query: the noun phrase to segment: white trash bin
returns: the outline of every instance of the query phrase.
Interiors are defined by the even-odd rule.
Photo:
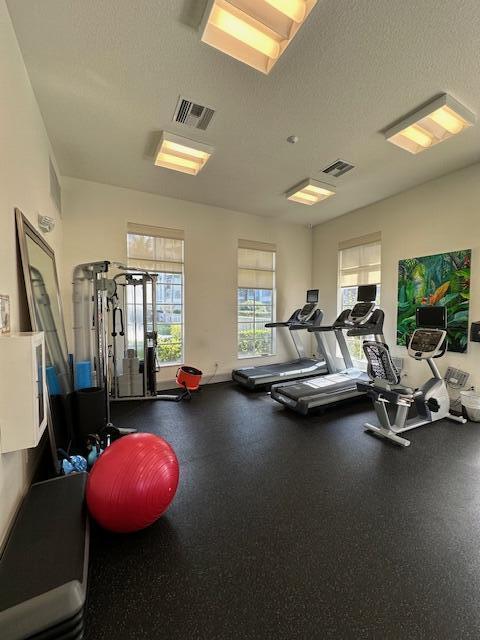
[[[460,392],[462,405],[465,409],[468,419],[475,422],[480,422],[480,394],[472,390],[469,390]]]

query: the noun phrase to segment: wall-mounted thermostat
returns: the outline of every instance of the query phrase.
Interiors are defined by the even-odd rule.
[[[0,337],[0,451],[4,453],[37,446],[47,424],[47,395],[44,333],[40,332],[18,333]]]

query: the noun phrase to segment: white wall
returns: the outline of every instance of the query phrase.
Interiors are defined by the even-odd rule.
[[[19,265],[16,247],[16,235],[14,217],[14,207],[19,207],[35,224],[38,212],[56,218],[56,211],[49,195],[49,162],[50,146],[41,116],[29,81],[4,0],[0,0],[0,221],[0,293],[10,295],[12,331],[26,329],[21,311],[23,304]],[[0,547],[19,502],[30,480],[32,465],[27,461],[34,456],[33,450],[0,455]],[[61,236],[61,223],[58,219],[56,230],[46,238],[56,252],[58,261]]]
[[[386,313],[385,332],[386,339],[394,354],[406,357],[407,375],[405,383],[418,386],[429,374],[428,367],[407,357],[405,348],[395,347],[396,328],[398,261],[404,258],[421,256],[461,249],[472,249],[472,268],[470,322],[480,318],[480,163],[472,166],[325,223],[314,228],[313,285],[320,288],[324,308],[329,319],[333,320],[337,312],[337,290],[338,242],[378,231],[382,232],[382,306]],[[469,371],[472,375],[472,383],[480,386],[480,343],[469,343],[467,354],[448,353],[442,360],[437,361],[442,372],[450,365]]]
[[[294,309],[304,304],[306,289],[310,286],[312,255],[311,230],[306,227],[194,203],[116,187],[64,177],[62,183],[64,230],[64,305],[68,332],[72,325],[72,292],[71,283],[73,267],[79,263],[104,259],[125,262],[127,222],[133,222],[185,230],[185,361],[202,369],[208,375],[214,371],[214,363],[218,363],[218,374],[230,375],[232,368],[249,364],[281,360],[293,355],[291,343],[278,333],[276,357],[238,361],[236,350],[236,321],[237,251],[238,239],[244,239],[275,243],[277,247],[276,285],[277,291],[277,319],[287,318]],[[161,369],[160,380],[173,380],[177,367],[166,367]]]

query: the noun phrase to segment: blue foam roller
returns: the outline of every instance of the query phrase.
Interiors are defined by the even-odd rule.
[[[61,390],[59,382],[56,371],[54,366],[47,366],[46,369],[47,388],[48,388],[49,395],[61,395]]]
[[[86,388],[90,388],[92,385],[92,370],[90,361],[80,361],[75,364],[75,389],[77,390]]]

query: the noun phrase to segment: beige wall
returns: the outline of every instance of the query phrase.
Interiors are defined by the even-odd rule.
[[[4,0],[0,0],[0,220],[0,293],[10,295],[12,330],[17,331],[26,328],[21,319],[22,296],[19,266],[16,248],[16,237],[14,218],[14,207],[19,207],[35,224],[38,212],[53,217],[57,215],[49,194],[49,161],[50,147],[43,123],[23,62]],[[30,479],[31,463],[34,450],[0,455],[0,546],[22,495]],[[57,228],[46,238],[58,254],[61,238],[61,222],[57,220]]]
[[[136,191],[74,179],[66,178],[62,181],[64,208],[64,302],[67,330],[72,330],[72,296],[71,279],[74,266],[79,263],[105,259],[124,262],[126,258],[126,239],[127,221],[185,230],[185,294],[185,361],[200,368],[208,375],[214,371],[214,364],[218,363],[219,378],[229,376],[233,367],[285,359],[293,355],[291,344],[278,332],[277,357],[238,361],[236,353],[236,311],[237,255],[238,238],[275,243],[277,247],[277,318],[287,318],[295,308],[304,304],[306,289],[310,286],[312,253],[311,230],[305,227],[275,220]],[[177,367],[166,367],[161,369],[160,380],[173,380]]]
[[[477,164],[328,222],[314,228],[313,285],[320,288],[324,308],[328,319],[333,320],[337,311],[337,276],[338,242],[378,231],[382,232],[382,306],[386,313],[385,333],[386,339],[394,354],[406,356],[406,350],[395,346],[397,279],[398,261],[403,258],[420,256],[462,249],[473,248],[470,321],[480,320],[480,164]],[[469,371],[475,384],[480,385],[480,343],[469,343],[467,354],[448,354],[438,362],[442,372],[450,365]],[[428,369],[426,365],[408,358],[406,383],[416,385],[428,377]]]

